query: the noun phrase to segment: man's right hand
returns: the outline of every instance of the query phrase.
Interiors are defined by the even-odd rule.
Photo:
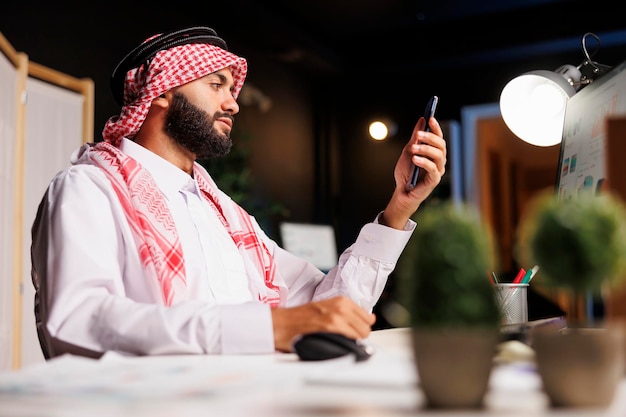
[[[376,319],[374,314],[365,310],[350,299],[346,297],[339,296],[334,298],[305,304],[297,307],[281,308],[272,308],[272,315],[274,334],[275,348],[280,351],[291,352],[294,338],[303,334],[317,332],[328,332],[339,333],[354,339],[362,339],[368,336]]]

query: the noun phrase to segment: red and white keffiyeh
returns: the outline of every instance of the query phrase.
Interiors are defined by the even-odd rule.
[[[216,46],[207,44],[186,44],[158,52],[147,68],[130,70],[127,74],[124,92],[125,102],[120,115],[109,119],[103,131],[104,142],[84,145],[77,162],[95,164],[103,170],[109,179],[120,201],[134,237],[143,266],[149,279],[156,279],[161,289],[165,306],[170,306],[186,298],[186,278],[182,247],[170,212],[163,196],[150,173],[132,158],[124,154],[118,147],[123,137],[134,137],[145,119],[153,99],[170,89],[227,67],[231,68],[235,85],[233,93],[235,99],[243,86],[247,68],[246,60]],[[252,219],[244,209],[227,197],[220,201],[218,188],[204,168],[195,162],[193,175],[206,199],[213,208],[232,238],[244,260],[249,276],[261,276],[259,280],[250,279],[251,289],[255,291],[259,301],[277,306],[286,289],[280,282],[271,253],[255,232]]]
[[[243,58],[212,44],[185,44],[158,52],[150,62],[149,66],[142,65],[127,72],[125,81],[124,96],[124,103],[120,115],[109,118],[103,130],[103,139],[117,147],[123,137],[133,138],[145,119],[152,101],[161,94],[171,89],[225,68],[230,68],[233,76],[234,84],[233,96],[236,99],[243,85],[247,72],[247,61]]]

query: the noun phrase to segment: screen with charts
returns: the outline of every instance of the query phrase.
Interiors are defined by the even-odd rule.
[[[589,85],[583,88],[567,102],[557,175],[556,191],[559,198],[567,199],[584,192],[597,193],[601,190],[605,177],[605,152],[606,120],[608,116],[621,115],[626,114],[626,61],[625,61],[594,81]]]

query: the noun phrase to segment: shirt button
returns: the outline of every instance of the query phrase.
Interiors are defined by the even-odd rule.
[[[372,242],[374,240],[374,236],[371,234],[365,234],[364,238],[366,242]]]

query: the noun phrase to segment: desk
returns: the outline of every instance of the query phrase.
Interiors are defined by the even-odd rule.
[[[130,416],[135,417],[186,416],[305,417],[356,416],[360,417],[427,416],[446,417],[459,416],[501,416],[626,417],[626,378],[622,381],[613,404],[608,409],[592,410],[579,409],[556,410],[549,407],[538,376],[530,363],[498,365],[493,370],[484,410],[453,410],[433,411],[425,409],[413,362],[408,328],[374,331],[368,341],[377,351],[368,361],[356,363],[350,356],[322,362],[300,362],[294,354],[282,354],[235,356],[224,355],[206,356],[125,357],[107,354],[99,360],[65,356],[18,371],[0,373],[0,416],[21,417],[27,416],[68,417]]]

